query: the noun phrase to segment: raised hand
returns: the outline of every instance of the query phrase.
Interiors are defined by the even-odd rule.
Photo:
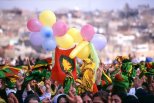
[[[21,76],[17,79],[16,83],[18,91],[19,90],[21,90],[23,82],[24,82],[24,78],[25,77]]]
[[[67,99],[68,97],[69,103],[83,103],[82,99],[81,98],[81,97],[76,95],[76,97],[70,90],[69,95],[66,95]]]
[[[19,103],[17,98],[16,97],[13,93],[10,93],[8,96],[8,103]]]

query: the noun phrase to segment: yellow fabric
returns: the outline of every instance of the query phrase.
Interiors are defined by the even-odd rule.
[[[56,89],[52,90],[51,88],[51,94],[52,96],[56,94]]]
[[[94,76],[95,63],[94,63],[89,59],[84,59],[83,62],[84,62],[81,67],[82,68],[80,68],[83,75],[84,76],[80,79],[82,80],[77,80],[78,84],[79,82],[80,84],[78,87],[78,91],[79,93],[83,93],[84,91],[88,91],[92,92],[93,90],[93,84],[95,83]]]
[[[4,99],[0,98],[0,103],[6,103]]]

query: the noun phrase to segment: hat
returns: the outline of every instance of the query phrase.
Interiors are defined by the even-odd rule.
[[[146,62],[152,62],[153,60],[154,59],[150,57],[146,57]]]
[[[129,87],[129,82],[128,77],[122,74],[116,74],[114,79],[113,80],[113,85],[117,87],[128,89]]]

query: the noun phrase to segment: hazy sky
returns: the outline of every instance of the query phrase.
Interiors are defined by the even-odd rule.
[[[108,10],[115,9],[119,9],[123,8],[125,3],[127,3],[132,7],[136,7],[137,5],[148,4],[152,7],[154,7],[154,0],[0,0],[0,8],[10,8],[19,7],[25,9],[36,10],[36,9],[40,10],[47,9],[56,10],[62,8],[66,8],[73,9],[77,7],[80,9],[88,11],[91,10],[99,9]]]

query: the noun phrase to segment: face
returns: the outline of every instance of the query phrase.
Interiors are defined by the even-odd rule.
[[[50,103],[50,100],[47,98],[46,98],[42,100],[42,103]]]
[[[67,103],[67,100],[66,99],[62,97],[61,99],[60,97],[59,103]]]
[[[118,95],[113,95],[112,98],[112,103],[122,103],[122,101]]]
[[[104,103],[101,99],[100,97],[94,97],[93,102],[94,103]]]
[[[36,100],[34,100],[32,99],[28,102],[31,103],[40,103]]]
[[[92,101],[90,97],[86,95],[83,97],[83,103],[92,103]]]
[[[36,80],[31,80],[30,82],[30,86],[32,86],[32,87],[37,83]]]

